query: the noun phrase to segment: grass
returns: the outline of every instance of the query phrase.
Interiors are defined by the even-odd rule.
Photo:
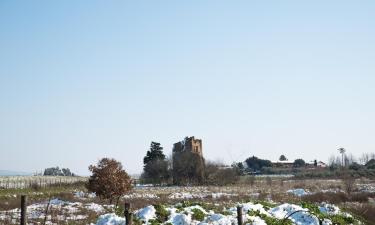
[[[36,189],[32,188],[20,189],[0,189],[0,210],[8,210],[20,207],[21,195],[27,195],[28,199],[27,200],[29,204],[47,200],[51,197],[56,198],[67,201],[71,201],[74,200],[73,192],[80,190],[85,190],[84,183],[81,182],[73,184],[54,185],[47,187],[40,188]]]

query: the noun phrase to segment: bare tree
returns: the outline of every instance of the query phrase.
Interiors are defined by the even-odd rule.
[[[361,157],[359,158],[359,162],[364,165],[369,161],[372,159],[375,159],[375,153],[363,153]]]
[[[345,190],[348,195],[349,195],[353,192],[355,185],[355,178],[349,175],[347,175],[343,177],[342,180],[344,187]]]
[[[346,149],[341,147],[341,148],[338,149],[338,150],[342,156],[342,167],[345,167],[345,161],[344,160]]]
[[[349,166],[354,163],[356,163],[356,159],[354,155],[351,153],[347,154],[346,153],[345,160],[345,165]]]
[[[231,168],[225,167],[223,163],[219,162],[206,162],[205,167],[205,183],[211,185],[224,185],[233,184],[238,181],[239,177],[238,173],[236,168],[232,167]]]

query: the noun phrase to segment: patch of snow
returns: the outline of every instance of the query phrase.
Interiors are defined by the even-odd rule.
[[[321,212],[325,214],[332,215],[336,215],[340,213],[340,209],[336,206],[332,204],[324,203],[322,203],[319,207],[320,212]]]
[[[62,205],[68,203],[64,201],[56,198],[57,199],[51,199],[49,203],[51,204],[49,205]]]
[[[242,204],[244,212],[246,212],[246,213],[250,211],[258,211],[262,214],[264,214],[268,216],[270,216],[270,214],[264,209],[263,205],[262,205],[258,203],[259,204],[254,204],[250,202],[251,203],[246,203]]]
[[[226,193],[222,193],[218,192],[220,193],[213,193],[211,194],[212,198],[216,199],[215,198],[227,197],[238,196],[238,194]]]
[[[104,211],[104,207],[101,205],[94,203],[89,203],[91,204],[87,204],[86,203],[85,208],[95,212],[98,213],[102,212]]]
[[[159,198],[157,195],[149,193],[134,193],[130,194],[124,195],[124,198],[127,199],[142,198],[152,199],[156,199]]]
[[[231,225],[234,221],[233,222],[234,218],[235,217],[231,217],[220,214],[211,214],[213,215],[209,215],[205,221],[206,222],[210,224],[219,225]]]
[[[315,216],[308,213],[308,210],[301,207],[297,205],[285,203],[285,204],[280,205],[269,210],[269,213],[273,216],[279,219],[283,219],[287,217],[291,220],[297,225],[307,225],[305,224],[314,225],[319,225],[319,219]]]
[[[375,184],[357,184],[357,187],[360,192],[366,192],[371,193],[375,192]]]
[[[94,193],[88,193],[87,196],[89,198],[95,198],[96,196],[96,194]]]
[[[151,206],[148,206],[137,211],[136,212],[135,214],[138,218],[147,222],[148,220],[156,218],[156,211],[154,207],[155,206],[149,205]]]
[[[301,197],[309,194],[310,193],[301,188],[298,189],[292,189],[287,191],[287,193],[292,194],[296,196]]]
[[[95,198],[96,196],[96,194],[94,193],[86,193],[82,191],[78,191],[73,193],[75,198],[81,199],[90,198]]]
[[[191,223],[191,217],[192,216],[179,213],[175,213],[177,214],[172,214],[168,222],[173,224],[174,225],[190,225]]]
[[[126,223],[126,222],[125,218],[120,217],[113,213],[109,213],[111,214],[105,214],[100,216],[97,221],[96,225],[125,225]]]
[[[209,196],[209,194],[205,193],[197,193],[181,192],[177,192],[172,194],[167,198],[174,199],[186,199],[201,198],[199,199],[205,198]]]
[[[73,194],[75,198],[85,198],[85,193],[82,191],[78,191]]]

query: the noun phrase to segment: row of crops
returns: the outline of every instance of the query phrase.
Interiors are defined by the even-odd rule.
[[[87,177],[74,177],[54,176],[2,176],[4,177],[0,177],[0,189],[20,189],[38,187],[46,187],[56,185],[70,184],[79,182],[83,181],[87,181]]]

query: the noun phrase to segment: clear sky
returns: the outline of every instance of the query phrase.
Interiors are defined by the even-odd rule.
[[[202,139],[205,158],[226,162],[241,161],[252,155],[273,160],[284,154],[291,160],[296,158],[326,160],[341,147],[354,154],[375,151],[375,1],[217,1],[92,1],[29,1],[1,0],[0,5],[0,169],[31,172],[52,166],[68,167],[80,174],[88,174],[87,167],[102,157],[113,157],[121,161],[129,173],[141,173],[142,160],[152,140],[161,142],[167,154],[171,154],[173,143],[192,135]]]

